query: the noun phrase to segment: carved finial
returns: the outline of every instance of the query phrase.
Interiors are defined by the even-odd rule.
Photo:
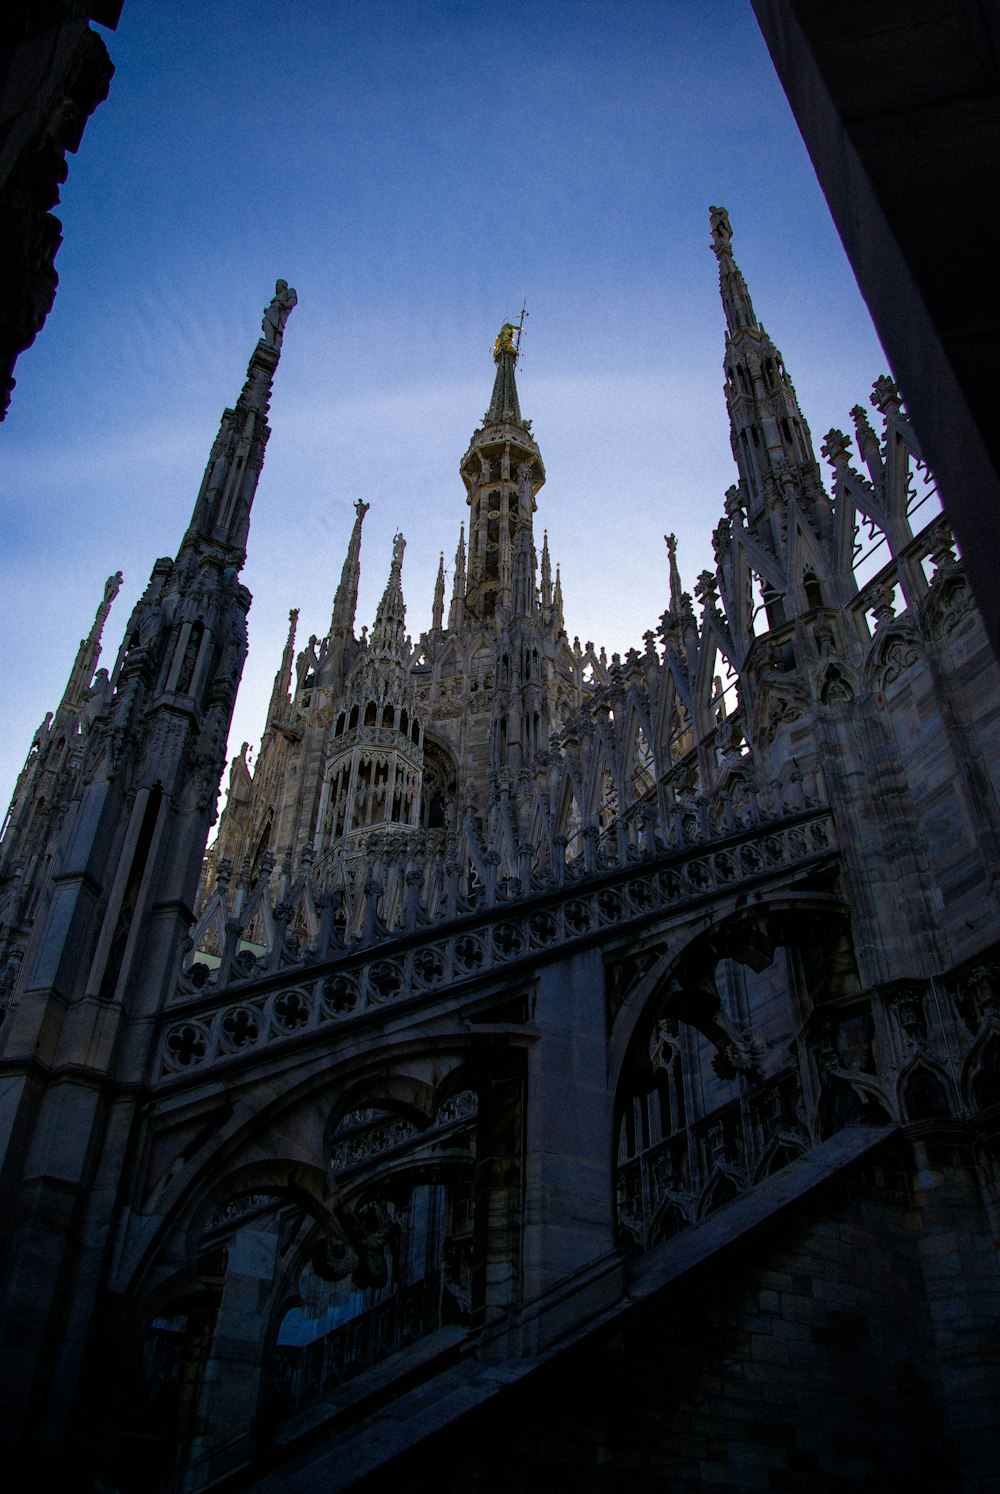
[[[895,587],[890,584],[884,584],[873,593],[871,601],[871,610],[876,620],[876,631],[886,628],[893,620],[895,616]]]
[[[875,381],[872,391],[872,403],[883,415],[890,416],[899,413],[902,404],[898,389],[893,380],[888,375],[882,375]]]
[[[820,450],[828,462],[836,468],[844,467],[849,465],[850,455],[850,440],[844,432],[832,427],[827,434]]]
[[[716,576],[707,569],[698,575],[695,590],[695,595],[707,610],[715,610],[718,605],[718,585]]]

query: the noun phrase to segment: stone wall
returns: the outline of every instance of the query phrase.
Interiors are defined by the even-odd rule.
[[[444,1494],[551,1494],[572,1488],[586,1494],[622,1491],[786,1490],[809,1494],[833,1488],[991,1490],[999,1486],[998,1354],[985,1329],[999,1301],[1000,1271],[978,1199],[973,1157],[947,1138],[914,1136],[882,1150],[744,1248],[682,1278],[607,1330],[568,1350],[473,1414],[353,1487],[364,1494],[413,1494],[432,1485]]]

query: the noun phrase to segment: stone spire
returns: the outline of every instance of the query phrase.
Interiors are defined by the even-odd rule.
[[[557,634],[564,629],[563,592],[562,593],[560,566],[557,562],[552,605],[553,629]]]
[[[264,313],[261,338],[252,353],[244,385],[235,407],[224,411],[217,436],[211,452],[185,541],[189,543],[195,538],[213,541],[241,553],[245,551],[251,508],[270,432],[267,419],[274,375],[278,365],[285,324],[298,298],[282,279],[277,281],[274,297]]]
[[[360,575],[361,530],[364,518],[371,506],[359,499],[354,504],[356,515],[340,580],[335,596],[330,631],[353,635],[357,606]]]
[[[466,584],[466,556],[464,523],[460,527],[460,535],[455,557],[455,566],[449,616],[449,629],[460,630],[462,625]]]
[[[460,467],[471,512],[468,569],[464,614],[465,625],[498,619],[504,608],[513,605],[513,564],[517,526],[527,520],[529,528],[537,494],[545,479],[544,466],[528,420],[521,415],[514,374],[517,355],[513,324],[504,323],[494,345],[494,358],[497,368],[492,397],[481,428],[475,432]],[[522,544],[522,558],[527,556],[529,547]]]
[[[540,594],[543,609],[548,612],[552,605],[552,585],[551,562],[548,544],[547,529],[543,533],[543,543],[541,561]]]
[[[536,584],[537,558],[534,546],[532,517],[533,501],[530,464],[522,464],[518,471],[518,505],[512,561],[512,603],[514,613],[524,616],[534,615],[539,610]]]
[[[445,579],[444,554],[442,550],[440,556],[432,606],[432,627],[435,631],[439,631],[443,628]]]
[[[299,612],[297,608],[289,611],[289,628],[281,662],[275,677],[265,728],[270,727],[273,722],[286,719],[290,708],[294,655],[294,646]]]
[[[81,641],[76,659],[68,681],[62,702],[62,707],[79,707],[82,703],[84,693],[91,684],[100,654],[103,630],[113,602],[119,592],[122,582],[122,573],[118,572],[106,581],[102,600],[98,607],[92,627],[87,637]]]
[[[755,316],[746,283],[732,255],[732,229],[725,208],[711,208],[712,247],[719,264],[720,289],[727,322],[726,347],[724,362],[732,447],[742,480],[743,497],[751,526],[761,518],[766,504],[770,505],[790,475],[812,501],[823,497],[809,429],[777,348]]]
[[[505,322],[495,342],[493,358],[497,368],[491,400],[483,422],[488,425],[511,424],[522,425],[522,420],[515,377],[515,366],[518,355],[514,339],[516,329],[511,323]]]
[[[21,1225],[19,1244],[24,1260],[45,1260],[46,1270],[31,1277],[30,1298],[8,1298],[0,1307],[0,1352],[10,1411],[29,1404],[67,1368],[50,1328],[71,1314],[83,1341],[96,1334],[100,1284],[88,1263],[89,1208],[100,1191],[119,1192],[129,1150],[124,1141],[151,1073],[148,1047],[134,1036],[151,1028],[176,989],[177,953],[190,928],[209,827],[214,823],[235,694],[245,658],[249,592],[239,581],[253,499],[268,433],[266,413],[285,322],[296,296],[279,280],[236,407],[225,411],[192,517],[175,560],[160,558],[129,621],[115,673],[93,714],[83,749],[72,819],[47,867],[7,1017],[0,1031],[0,1056],[9,1098],[7,1117],[15,1136],[34,1128],[30,1172],[8,1175],[6,1206]],[[38,1432],[51,1437],[54,1423]]]
[[[61,700],[55,712],[48,712],[35,734],[25,765],[20,772],[6,817],[0,847],[0,879],[21,859],[31,871],[25,886],[24,907],[39,893],[41,873],[57,846],[66,809],[76,791],[89,722],[98,713],[109,684],[106,671],[95,681],[104,625],[122,582],[121,572],[108,578],[90,631],[80,644]],[[0,920],[0,943],[10,929]]]
[[[368,659],[377,664],[395,664],[402,668],[405,658],[405,606],[401,583],[401,574],[405,542],[404,536],[398,532],[394,537],[392,559],[388,581],[378,608],[369,644]]]
[[[746,281],[734,258],[732,248],[732,229],[726,208],[712,206],[710,210],[710,221],[713,251],[717,259],[719,268],[720,292],[726,316],[729,335],[734,336],[747,329],[758,330],[758,325]]]

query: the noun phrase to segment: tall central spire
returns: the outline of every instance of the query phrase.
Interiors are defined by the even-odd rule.
[[[531,519],[536,507],[535,497],[545,480],[544,466],[528,420],[522,417],[515,378],[518,351],[515,338],[519,328],[505,321],[495,341],[493,352],[496,371],[491,399],[481,427],[476,430],[460,466],[471,514],[463,619],[466,625],[497,620],[516,607],[529,610],[535,596],[534,551],[531,539]],[[514,587],[514,551],[520,550],[520,586]],[[532,571],[530,577],[524,574],[526,563]],[[523,531],[517,546],[518,525]]]

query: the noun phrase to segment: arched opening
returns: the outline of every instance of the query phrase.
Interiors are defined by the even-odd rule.
[[[777,628],[784,624],[786,620],[783,594],[779,593],[769,582],[764,582],[761,589],[765,612],[769,628]]]
[[[803,588],[805,595],[807,608],[811,610],[824,607],[824,603],[821,586],[814,572],[808,570],[803,577]]]
[[[832,905],[808,912],[798,906],[736,915],[699,935],[671,961],[648,992],[622,1064],[615,1105],[615,1195],[620,1241],[632,1249],[721,1206],[756,1180],[792,1163],[811,1145],[805,1106],[813,1081],[801,1035],[812,1031],[820,1044],[832,1040],[843,1068],[863,1074],[871,1063],[872,1030],[865,1023],[849,931],[839,907]],[[616,1001],[627,1002],[630,986],[643,989],[657,956],[631,954],[623,964]],[[862,1116],[837,1115],[833,1129]]]
[[[457,766],[451,754],[443,744],[435,738],[428,736],[424,740],[420,811],[420,824],[427,830],[444,830],[457,822]]]
[[[900,1099],[903,1116],[910,1121],[924,1120],[948,1117],[951,1113],[946,1086],[940,1077],[927,1064],[917,1063],[905,1077],[901,1086]]]
[[[257,882],[261,873],[263,858],[269,847],[273,820],[273,808],[269,808],[264,824],[257,839],[251,862],[251,887]]]
[[[1000,1035],[994,1033],[983,1044],[971,1078],[970,1093],[973,1106],[978,1111],[1000,1103]]]
[[[268,1419],[276,1425],[437,1329],[469,1324],[473,1297],[474,1174],[478,1101],[474,1090],[461,1090],[442,1102],[431,1120],[416,1119],[385,1102],[354,1108],[341,1119],[332,1138],[330,1162],[344,1201],[341,1211],[342,1241],[318,1229],[305,1241],[275,1328],[267,1375]]]

